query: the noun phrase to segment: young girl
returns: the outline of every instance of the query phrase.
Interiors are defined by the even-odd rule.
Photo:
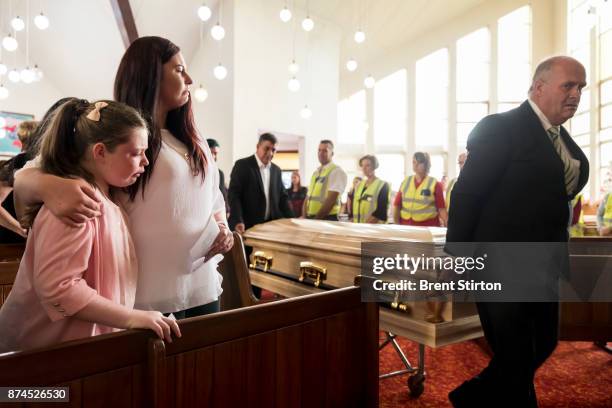
[[[43,206],[26,214],[25,221],[31,228],[23,258],[12,290],[0,312],[0,351],[18,350],[51,345],[59,342],[111,332],[115,328],[150,328],[163,338],[171,342],[171,330],[180,338],[180,331],[176,322],[155,311],[133,310],[138,270],[134,248],[122,211],[112,200],[112,187],[126,187],[136,182],[148,163],[145,153],[148,146],[146,123],[134,109],[118,102],[100,101],[90,105],[87,101],[72,99],[59,108],[43,139],[40,153],[41,167],[44,172],[67,178],[82,178],[94,187],[96,197],[101,204],[101,216],[93,218],[76,228],[68,226]]]

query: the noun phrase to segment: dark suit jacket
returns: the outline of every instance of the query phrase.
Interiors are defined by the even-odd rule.
[[[479,122],[468,138],[467,148],[469,156],[454,188],[449,213],[447,242],[563,242],[568,240],[567,232],[569,212],[568,201],[573,198],[566,194],[564,179],[563,164],[539,119],[526,100],[521,106],[506,113],[490,115]],[[580,161],[580,174],[577,192],[586,184],[589,174],[589,163],[581,149],[576,145],[565,129],[561,127],[561,137],[573,157]]]
[[[247,229],[254,225],[265,222],[265,195],[260,172],[255,155],[236,161],[232,170],[229,188],[230,218],[228,222],[232,231],[238,223],[244,223]],[[282,181],[280,168],[272,162],[270,170],[270,186],[269,190],[270,204],[270,220],[293,217],[293,213],[290,208],[287,194]]]
[[[497,297],[494,292],[486,292],[481,299],[500,300],[542,300],[555,301],[558,297],[556,281],[560,276],[569,277],[569,257],[566,245],[570,212],[569,202],[573,197],[566,193],[563,164],[548,135],[527,100],[521,106],[506,113],[490,115],[479,122],[468,138],[468,158],[454,187],[450,206],[445,251],[456,256],[487,256],[486,273],[473,275],[503,284],[503,295]],[[561,137],[573,157],[580,161],[580,174],[577,189],[578,193],[588,180],[589,170],[588,160],[566,131],[561,127]],[[512,243],[500,245],[499,241]]]

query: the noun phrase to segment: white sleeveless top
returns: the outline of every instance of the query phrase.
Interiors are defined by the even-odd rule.
[[[194,177],[184,155],[187,151],[186,146],[164,128],[161,133],[162,145],[152,175],[144,189],[144,200],[140,190],[133,202],[122,196],[124,207],[129,216],[132,235],[139,263],[139,272],[135,308],[160,311],[164,313],[178,311],[216,301],[222,291],[221,276],[217,271],[217,265],[223,256],[218,255],[204,265],[203,258],[210,244],[210,239],[203,240],[205,231],[208,236],[219,231],[214,214],[220,212],[225,220],[225,203],[219,188],[219,172],[207,144],[200,143],[207,159],[206,176],[203,182],[200,174]],[[203,249],[202,242],[208,246]]]

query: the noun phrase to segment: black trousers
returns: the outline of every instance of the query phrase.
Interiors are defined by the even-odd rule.
[[[220,311],[220,304],[219,300],[216,300],[207,304],[198,306],[183,310],[172,313],[177,320],[193,317],[205,315],[215,313]]]
[[[449,398],[455,407],[522,407],[529,408],[538,406],[533,383],[535,372],[553,352],[558,342],[559,308],[558,302],[538,303],[492,303],[478,302],[477,307],[486,339],[493,352],[493,356],[488,365],[480,374],[460,386],[449,394]]]

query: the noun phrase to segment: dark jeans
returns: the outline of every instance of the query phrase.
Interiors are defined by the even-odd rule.
[[[220,311],[220,304],[219,300],[216,300],[207,304],[190,308],[172,313],[177,320],[205,315],[215,313]]]
[[[506,407],[537,408],[537,401],[533,383],[535,372],[552,353],[557,345],[558,337],[558,322],[559,306],[557,302],[539,303],[512,303],[478,302],[477,306],[483,330],[488,343],[494,354],[488,366],[478,375],[450,393],[449,397],[454,407]]]

